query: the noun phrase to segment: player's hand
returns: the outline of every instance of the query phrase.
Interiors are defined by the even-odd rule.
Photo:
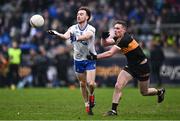
[[[52,35],[58,35],[58,32],[54,30],[49,30],[46,32]]]
[[[108,32],[102,32],[101,38],[104,39],[108,38],[110,35],[110,33]]]
[[[86,56],[88,60],[97,60],[97,55],[92,54],[94,53],[88,52],[91,54]]]
[[[73,42],[77,41],[77,37],[72,33],[70,33],[70,39],[72,44]]]

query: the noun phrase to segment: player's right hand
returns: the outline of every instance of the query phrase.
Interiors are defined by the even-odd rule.
[[[58,32],[54,30],[49,30],[46,32],[52,35],[58,35]]]
[[[110,35],[110,33],[108,32],[102,32],[101,38],[104,39],[108,38]]]

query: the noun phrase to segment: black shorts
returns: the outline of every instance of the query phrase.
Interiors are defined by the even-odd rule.
[[[145,81],[149,79],[150,73],[150,67],[148,62],[145,62],[147,63],[130,66],[128,65],[129,66],[125,66],[124,70],[130,74],[135,78],[140,81]]]

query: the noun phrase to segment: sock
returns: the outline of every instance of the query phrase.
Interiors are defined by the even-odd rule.
[[[160,95],[161,94],[161,90],[159,89],[157,89],[157,95]]]
[[[85,106],[87,114],[90,110],[89,103],[90,102],[85,102]]]
[[[89,106],[89,102],[85,102],[85,107],[88,107]]]
[[[112,110],[117,111],[117,109],[118,103],[112,103]]]
[[[90,100],[94,100],[94,95],[90,95],[89,98]]]

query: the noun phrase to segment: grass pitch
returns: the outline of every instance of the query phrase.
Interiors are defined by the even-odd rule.
[[[128,88],[124,89],[123,93],[123,97],[120,104],[118,108],[118,116],[112,117],[103,117],[102,114],[107,111],[111,108],[111,102],[113,90],[112,88],[102,88],[96,89],[95,93],[96,99],[96,105],[94,109],[95,116],[88,116],[85,112],[84,104],[82,99],[81,94],[79,89],[70,89],[66,88],[50,89],[30,89],[13,90],[5,89],[0,89],[0,120],[127,120],[125,119],[132,120],[180,120],[180,88],[166,88],[166,92],[165,101],[161,104],[157,104],[157,96],[151,97],[145,97],[141,96],[138,89],[132,88]]]

